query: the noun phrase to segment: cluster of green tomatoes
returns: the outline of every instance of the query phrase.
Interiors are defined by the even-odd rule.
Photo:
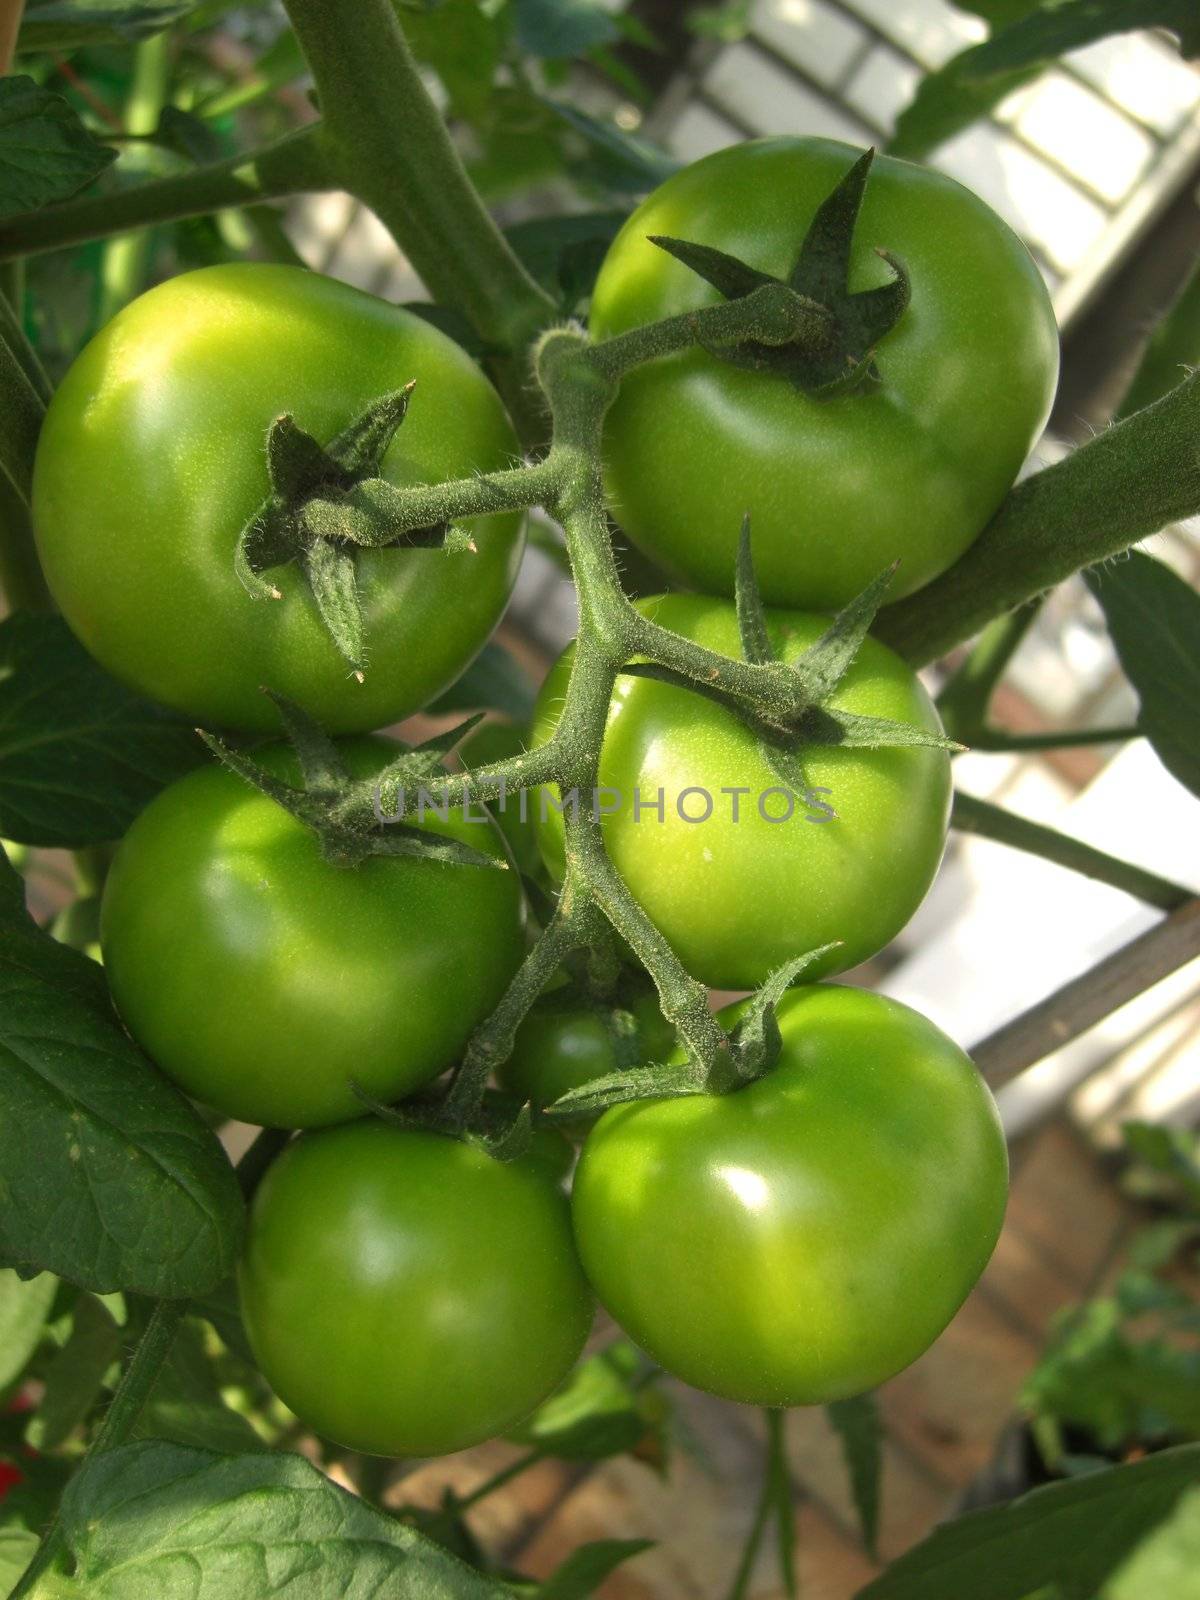
[[[363,1102],[402,1103],[451,1068],[520,965],[528,941],[521,873],[400,855],[335,866],[298,819],[215,762],[176,782],[149,805],[120,846],[105,889],[101,944],[114,1002],[134,1039],[187,1094],[232,1119],[300,1130],[254,1196],[240,1283],[246,1328],[263,1371],[284,1401],[324,1436],[365,1451],[408,1456],[452,1451],[512,1428],[564,1379],[588,1337],[596,1298],[662,1368],[716,1394],[769,1407],[823,1402],[871,1388],[916,1358],[945,1326],[988,1261],[1004,1215],[1007,1158],[993,1102],[965,1054],[919,1014],[866,990],[815,983],[789,990],[777,1009],[783,1052],[767,1074],[727,1095],[696,1094],[613,1106],[571,1143],[545,1127],[517,1160],[497,1160],[483,1144],[370,1114]],[[347,670],[295,565],[278,568],[274,602],[248,595],[234,569],[234,541],[268,491],[263,438],[281,412],[324,441],[378,397],[415,377],[415,400],[382,465],[393,484],[438,483],[512,465],[520,449],[497,394],[463,350],[422,318],[296,267],[228,264],[175,277],[128,306],[81,354],[50,405],[35,471],[36,534],[53,594],[79,637],[114,675],[208,727],[250,736],[279,732],[268,684],[334,733],[352,775],[379,772],[398,747],[374,733],[427,705],[474,657],[505,608],[523,547],[519,515],[476,518],[474,549],[372,547],[355,557],[367,658],[362,682]],[[911,304],[876,352],[880,382],[869,392],[819,399],[698,348],[639,368],[624,381],[605,428],[605,473],[612,514],[680,589],[640,603],[667,628],[727,656],[741,654],[732,590],[737,529],[749,509],[768,628],[781,660],[815,642],[839,607],[899,555],[895,597],[919,587],[956,560],[997,507],[1044,422],[1057,374],[1057,341],[1044,287],[1022,246],[982,202],[943,176],[885,158],[875,164],[858,224],[851,287],[868,291],[892,273],[869,246],[886,242],[911,275]],[[604,818],[604,841],[618,872],[692,975],[713,989],[750,990],[798,952],[836,944],[806,978],[845,970],[880,950],[906,924],[932,882],[944,845],[951,780],[945,749],[812,747],[803,774],[833,814],[819,827],[770,819],[752,799],[780,784],[750,730],[723,706],[665,681],[624,675],[612,699],[598,781],[621,796],[736,791],[752,800],[699,821],[624,804]],[[852,154],[824,141],[768,140],[720,153],[681,172],[643,203],[613,243],[593,294],[590,330],[598,340],[713,300],[712,290],[645,236],[696,239],[783,275],[805,226]],[[521,1026],[501,1086],[537,1107],[624,1064],[667,1061],[675,1041],[644,978],[603,1005],[566,983],[545,994]],[[901,659],[868,638],[834,694],[839,710],[939,728],[929,695]],[[531,843],[516,828],[428,810],[418,824],[503,859]],[[537,848],[551,880],[563,872],[562,816],[531,806]],[[538,745],[554,732],[569,661],[550,671],[528,739]],[[283,778],[300,776],[290,747],[266,744],[253,757]]]

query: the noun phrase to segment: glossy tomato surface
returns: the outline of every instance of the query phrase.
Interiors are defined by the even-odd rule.
[[[721,706],[677,686],[626,675],[618,679],[601,754],[599,785],[619,796],[619,806],[602,820],[606,846],[623,879],[695,977],[714,988],[753,988],[778,966],[806,951],[839,939],[841,947],[805,976],[843,971],[877,952],[902,929],[930,887],[944,848],[950,796],[950,767],[947,752],[936,748],[804,748],[801,759],[812,799],[789,798],[751,731]],[[886,647],[868,638],[830,703],[849,712],[941,728],[935,708],[914,673]],[[694,595],[670,595],[638,603],[664,627],[726,655],[741,656],[735,609],[731,602]],[[793,659],[822,634],[829,619],[803,613],[771,611],[767,627],[785,659]],[[546,679],[535,716],[534,743],[545,743],[557,725],[570,659],[563,656]],[[536,810],[540,842],[551,872],[562,873],[562,815],[547,802]]]
[[[868,1390],[907,1366],[938,1337],[983,1271],[998,1237],[1006,1204],[1007,1152],[993,1100],[968,1057],[930,1022],[905,1006],[866,991],[820,985],[788,992],[777,1009],[784,1050],[772,1072],[725,1097],[696,1096],[618,1106],[606,1112],[586,1140],[574,1179],[573,1212],[581,1259],[599,1298],[628,1334],[668,1371],[701,1389],[741,1402],[774,1407],[827,1402]]]
[[[523,906],[515,872],[396,856],[371,858],[356,867],[335,866],[322,859],[316,834],[225,768],[215,765],[196,771],[164,790],[138,818],[117,852],[104,892],[100,933],[108,979],[119,1013],[141,1046],[187,1093],[232,1117],[266,1126],[307,1127],[358,1116],[365,1110],[351,1084],[385,1103],[423,1085],[453,1062],[474,1026],[494,1008],[523,954]],[[467,823],[452,809],[445,824],[427,812],[424,826],[504,860],[493,823]],[[378,770],[401,748],[387,740],[360,738],[340,746],[352,770],[364,776]],[[294,757],[278,745],[255,757],[295,781]]]
[[[126,683],[198,720],[249,730],[278,730],[278,713],[259,690],[263,684],[299,703],[331,732],[356,732],[387,725],[423,705],[456,677],[485,641],[508,600],[523,544],[520,519],[506,513],[477,521],[478,553],[396,548],[361,552],[357,558],[368,670],[359,684],[330,640],[298,564],[269,569],[282,600],[252,599],[233,568],[237,535],[269,493],[264,439],[273,420],[286,412],[322,443],[328,443],[374,400],[417,379],[407,415],[384,460],[384,476],[398,484],[441,481],[507,465],[519,447],[500,401],[485,377],[456,344],[420,318],[336,281],[291,266],[238,263],[205,268],[172,278],[135,300],[90,342],[55,393],[41,434],[35,469],[34,516],[40,555],[55,598],[75,632],[101,663]]]
[[[637,996],[626,1006],[591,1006],[573,992],[550,991],[533,1007],[517,1030],[512,1053],[497,1072],[504,1089],[539,1108],[551,1104],[567,1092],[626,1067],[667,1061],[675,1046],[675,1032],[661,1014],[656,995],[648,993]]]
[[[252,1347],[264,1374],[286,1404],[318,1432],[349,1448],[390,1456],[429,1456],[467,1448],[517,1424],[564,1379],[582,1349],[592,1318],[592,1299],[573,1246],[567,1199],[534,1161],[499,1163],[479,1148],[432,1133],[408,1131],[371,1121],[304,1135],[272,1166],[254,1199],[240,1279],[243,1315]]]
[[[679,583],[732,596],[735,552],[743,515],[751,515],[758,580],[769,603],[819,609],[841,606],[898,557],[902,563],[888,598],[897,600],[943,571],[972,543],[1009,488],[1047,419],[1059,372],[1057,330],[1046,287],[1024,244],[980,198],[937,170],[878,155],[871,169],[854,237],[850,288],[883,286],[892,275],[876,247],[898,255],[911,277],[911,304],[876,349],[881,382],[872,392],[821,400],[802,393],[786,376],[741,369],[698,348],[642,366],[625,378],[605,430],[609,505],[632,540]],[[597,340],[721,300],[718,291],[647,238],[662,234],[712,247],[786,279],[817,208],[862,152],[825,139],[780,137],[745,142],[706,157],[670,178],[635,210],[609,249],[591,301],[590,328]]]

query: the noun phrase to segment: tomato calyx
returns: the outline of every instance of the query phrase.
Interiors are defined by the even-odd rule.
[[[414,747],[406,748],[371,779],[352,778],[335,744],[302,709],[281,695],[265,690],[280,712],[287,738],[300,763],[301,785],[290,784],[249,756],[202,729],[196,731],[224,766],[283,808],[317,835],[323,858],[332,865],[353,868],[371,856],[409,856],[447,864],[506,870],[508,862],[440,834],[400,822],[397,797],[409,788],[449,777],[442,765],[443,758],[480,723],[485,713],[477,714]],[[377,816],[387,825],[377,826]]]
[[[351,1084],[355,1096],[374,1117],[402,1130],[432,1133],[473,1145],[501,1163],[518,1160],[529,1154],[536,1134],[543,1137],[562,1137],[557,1129],[552,1129],[539,1113],[536,1119],[531,1103],[489,1088],[479,1106],[465,1122],[443,1092],[437,1090],[414,1096],[396,1104],[382,1104],[356,1083]]]
[[[705,1066],[693,1061],[655,1063],[616,1071],[572,1090],[545,1108],[544,1114],[552,1124],[598,1115],[612,1106],[641,1100],[669,1098],[699,1094],[718,1095],[735,1092],[769,1073],[780,1057],[783,1043],[774,1009],[785,992],[808,968],[839,946],[838,940],[802,954],[773,972],[748,1001],[725,1049],[713,1064]]]
[[[876,387],[882,379],[874,359],[874,350],[903,314],[910,300],[910,280],[901,260],[883,248],[876,251],[895,274],[888,284],[853,293],[848,288],[851,247],[874,151],[870,148],[856,161],[817,210],[802,241],[795,265],[786,280],[774,277],[733,256],[709,246],[661,235],[650,235],[650,241],[686,265],[730,300],[745,298],[766,285],[782,283],[803,299],[823,308],[830,316],[822,338],[806,337],[783,345],[750,340],[708,349],[717,358],[747,369],[777,373],[812,398],[829,399]]]
[[[667,682],[705,696],[729,711],[756,734],[764,761],[802,804],[814,803],[803,770],[803,750],[808,746],[842,746],[850,748],[933,747],[959,753],[966,747],[933,730],[902,721],[850,713],[828,704],[857,656],[898,566],[897,560],[837,614],[821,637],[788,666],[798,684],[798,709],[786,720],[747,706],[744,701],[677,671],[651,663],[627,663],[621,673]],[[748,662],[762,666],[783,661],[771,641],[751,554],[750,518],[743,518],[735,569],[735,601],[743,654]],[[836,815],[823,801],[817,801],[833,820]]]
[[[466,532],[443,525],[415,530],[402,536],[378,535],[368,509],[373,486],[379,485],[383,459],[405,417],[415,381],[376,400],[328,444],[321,444],[287,413],[276,418],[267,431],[266,448],[270,494],[238,535],[234,568],[247,591],[256,598],[280,600],[283,592],[264,575],[272,568],[294,562],[301,566],[328,634],[359,680],[365,676],[363,625],[356,570],[356,549],[392,545],[461,548],[470,544]],[[366,501],[365,507],[346,500],[353,493]]]

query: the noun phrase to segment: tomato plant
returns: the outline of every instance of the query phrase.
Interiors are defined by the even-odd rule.
[[[565,1377],[581,1349],[593,1316],[590,1294],[574,1253],[567,1202],[535,1162],[500,1163],[478,1148],[445,1137],[368,1123],[317,1132],[299,1139],[274,1165],[255,1199],[240,1281],[245,1324],[262,1369],[281,1397],[322,1434],[358,1450],[394,1456],[427,1456],[459,1450],[515,1426]]]
[[[309,829],[221,765],[208,766],[180,780],[153,801],[126,836],[106,882],[100,934],[109,983],[123,1020],[148,1053],[185,1091],[230,1116],[269,1126],[307,1127],[363,1113],[354,1085],[381,1102],[418,1089],[453,1062],[475,1023],[493,1008],[520,959],[523,902],[513,872],[400,857],[375,857],[350,868],[329,863]],[[422,826],[504,859],[494,827],[428,811]],[[378,771],[399,748],[388,741],[363,739],[341,746],[359,776]],[[276,773],[294,775],[294,759],[283,745],[258,754]]]
[[[733,366],[698,346],[630,374],[608,416],[605,437],[606,483],[617,518],[635,543],[677,581],[714,593],[732,594],[738,528],[746,512],[752,517],[761,592],[769,603],[818,609],[841,606],[898,557],[900,566],[889,597],[894,600],[924,585],[962,554],[1000,503],[1044,425],[1058,380],[1058,334],[1044,282],[1023,244],[979,197],[937,171],[884,156],[875,159],[854,234],[851,289],[881,288],[894,270],[875,251],[893,252],[911,277],[911,304],[877,347],[880,381],[873,393],[826,398],[807,395],[784,376]],[[808,223],[859,153],[833,140],[785,137],[744,142],[695,162],[657,188],[630,216],[604,259],[591,304],[590,328],[598,340],[716,301],[718,295],[702,278],[649,241],[664,234],[718,249],[766,273],[787,276]]]
[[[477,552],[396,547],[357,552],[366,672],[359,683],[337,651],[297,565],[269,569],[282,599],[263,600],[246,593],[234,564],[236,541],[269,492],[264,442],[272,420],[286,413],[323,443],[350,425],[371,401],[416,379],[413,401],[384,459],[383,474],[391,483],[421,483],[504,466],[516,450],[515,438],[495,391],[458,345],[420,318],[327,278],[286,266],[237,263],[185,273],[143,294],[91,341],[57,390],[40,437],[33,491],[38,545],[53,595],[84,644],[120,679],[194,718],[242,729],[278,731],[278,715],[260,691],[265,685],[301,704],[334,733],[378,728],[422,706],[457,676],[486,640],[509,596],[522,546],[519,518],[509,513],[480,523]]]
[[[634,1339],[668,1370],[701,1388],[734,1400],[771,1407],[828,1402],[870,1389],[908,1365],[933,1342],[963,1301],[991,1256],[1005,1210],[1007,1164],[1003,1136],[990,1094],[965,1054],[927,1020],[892,1000],[852,988],[819,985],[787,994],[776,1011],[784,1045],[778,1063],[764,1077],[727,1095],[673,1098],[611,1108],[587,1137],[574,1180],[573,1211],[581,1259],[603,1304]]]
[[[754,733],[725,708],[670,684],[626,675],[617,679],[600,758],[599,778],[606,848],[623,879],[691,972],[715,988],[751,988],[796,953],[836,940],[841,942],[808,976],[845,970],[875,953],[901,930],[925,895],[943,854],[950,789],[949,757],[939,748],[808,748],[801,757],[808,794],[790,794],[760,749]],[[937,712],[915,675],[885,647],[866,640],[831,703],[851,713],[886,717],[937,730]],[[638,603],[641,610],[675,633],[728,656],[740,652],[735,608],[727,602],[697,596],[669,595]],[[767,617],[772,636],[792,658],[820,637],[827,620],[803,613],[775,611]],[[568,654],[549,673],[539,701],[533,741],[546,741],[558,722],[570,660]],[[550,870],[562,873],[562,812],[547,802],[537,812],[539,833]]]

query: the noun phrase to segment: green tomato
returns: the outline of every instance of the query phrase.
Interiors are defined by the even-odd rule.
[[[337,282],[290,266],[239,263],[209,267],[173,278],[135,300],[90,342],[68,373],[49,406],[37,450],[33,502],[38,547],[53,595],[75,632],[104,666],[131,686],[199,720],[250,730],[278,730],[277,712],[259,690],[264,684],[299,703],[331,732],[353,732],[384,726],[421,707],[455,679],[485,641],[508,600],[522,548],[521,518],[507,513],[478,521],[478,553],[398,548],[359,552],[357,564],[367,658],[366,681],[357,682],[326,632],[298,565],[271,569],[282,600],[252,599],[233,568],[237,536],[269,491],[264,441],[271,421],[286,412],[321,442],[328,442],[374,400],[416,378],[418,387],[384,462],[384,475],[395,484],[440,481],[508,465],[519,447],[500,401],[486,379],[454,341],[412,314]]]
[[[511,1054],[496,1074],[504,1090],[540,1108],[551,1104],[567,1092],[628,1066],[664,1062],[675,1049],[675,1031],[661,1014],[656,994],[642,993],[626,1007],[590,1006],[571,990],[549,992],[532,1009],[518,1028]]]
[[[950,758],[940,748],[806,748],[801,755],[810,794],[790,797],[746,726],[716,703],[673,685],[625,675],[616,684],[600,759],[598,807],[617,806],[601,820],[607,850],[624,881],[695,977],[714,988],[752,988],[792,957],[834,940],[842,943],[805,977],[843,971],[875,954],[903,928],[931,885],[944,847],[950,797]],[[919,680],[893,652],[868,637],[829,704],[842,710],[940,729],[938,715]],[[676,633],[726,655],[741,656],[735,609],[729,602],[697,596],[671,595],[639,602],[639,608]],[[821,635],[829,621],[809,613],[768,612],[770,637],[785,659],[793,659]],[[534,744],[547,742],[559,718],[571,651],[550,670],[535,715]],[[559,877],[563,869],[563,817],[546,798],[536,811],[539,838],[549,869]]]
[[[583,1347],[592,1318],[592,1299],[573,1246],[567,1198],[528,1157],[503,1165],[474,1145],[371,1121],[303,1136],[271,1167],[253,1202],[239,1284],[247,1333],[261,1370],[285,1403],[318,1432],[349,1448],[389,1456],[430,1456],[464,1449],[515,1426],[563,1381]]]
[[[574,1180],[573,1212],[580,1259],[601,1301],[633,1340],[668,1371],[700,1388],[736,1401],[771,1407],[824,1403],[859,1393],[888,1379],[919,1356],[946,1326],[984,1269],[1001,1229],[1008,1185],[1005,1143],[992,1097],[968,1057],[929,1021],[903,1005],[863,990],[820,985],[786,993],[777,1010],[783,1053],[767,1076],[722,1097],[701,1095],[617,1106],[606,1112],[586,1140]]]
[[[743,515],[751,515],[756,571],[768,602],[825,610],[845,603],[898,557],[902,563],[888,596],[893,601],[929,582],[962,554],[997,508],[1046,422],[1057,381],[1059,340],[1043,279],[1020,240],[977,196],[936,170],[877,155],[854,234],[850,286],[855,292],[887,283],[892,274],[875,247],[897,254],[911,276],[911,305],[878,345],[879,386],[869,393],[822,400],[807,396],[783,376],[738,368],[698,348],[648,364],[624,378],[604,432],[608,493],[613,512],[635,543],[678,582],[719,594],[733,594],[734,559]],[[595,286],[590,315],[591,333],[602,340],[665,317],[721,301],[717,290],[647,239],[662,234],[717,248],[775,276],[787,277],[814,213],[861,152],[827,139],[782,137],[745,142],[702,159],[668,180],[637,208],[612,243]]]
[[[104,890],[100,930],[106,970],[116,1006],[137,1042],[187,1093],[232,1117],[258,1124],[305,1128],[363,1114],[352,1082],[377,1101],[392,1101],[426,1084],[454,1061],[474,1026],[495,1007],[523,954],[523,903],[515,872],[396,856],[373,857],[351,868],[325,861],[314,833],[225,768],[216,765],[195,771],[164,790],[138,818],[118,850]],[[470,823],[452,810],[446,823],[426,812],[423,826],[504,859],[492,822]],[[353,773],[369,777],[397,753],[387,740],[359,738],[340,747]],[[256,760],[295,781],[295,759],[284,746],[256,753]]]

